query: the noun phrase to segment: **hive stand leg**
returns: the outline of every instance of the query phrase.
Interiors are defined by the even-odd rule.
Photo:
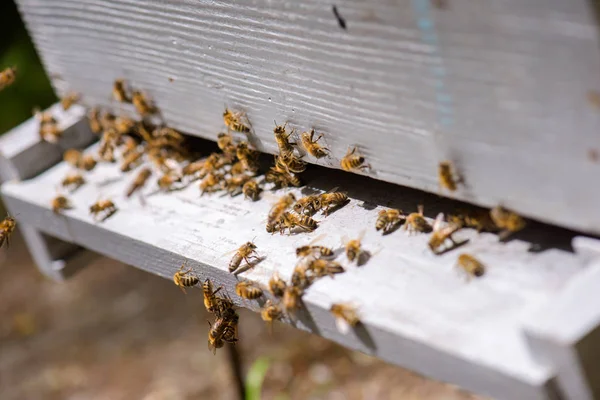
[[[55,104],[47,110],[55,117],[64,133],[61,139],[55,145],[41,140],[38,133],[39,122],[33,117],[0,137],[0,178],[3,182],[13,180],[24,180],[37,175],[61,161],[64,150],[68,148],[85,148],[95,140],[95,136],[89,128],[84,108],[77,105],[72,106],[68,111],[63,111],[60,104]],[[22,233],[31,255],[39,270],[46,276],[55,280],[64,280],[93,259],[94,254],[77,246],[46,235],[29,225],[20,223],[17,215],[17,228]]]
[[[231,344],[227,344],[226,348],[228,360],[235,386],[240,400],[244,400],[246,397],[246,392],[243,373],[242,368],[241,358],[238,350],[236,346]]]
[[[587,400],[600,399],[600,327],[600,240],[581,237],[576,237],[573,241],[573,246],[586,262],[585,268],[562,288],[559,293],[528,317],[524,325],[524,333],[533,355],[543,363],[553,368],[562,398],[572,400]]]

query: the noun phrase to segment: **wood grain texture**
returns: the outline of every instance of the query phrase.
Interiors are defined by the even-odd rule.
[[[435,257],[426,247],[427,235],[407,235],[403,230],[383,237],[373,229],[378,210],[384,205],[412,210],[418,202],[423,202],[428,216],[449,207],[444,200],[412,190],[326,169],[317,172],[310,182],[312,189],[330,188],[333,181],[348,190],[352,202],[323,220],[315,233],[286,236],[266,234],[264,226],[270,205],[286,191],[265,194],[261,201],[250,203],[240,196],[232,198],[218,194],[200,196],[196,184],[169,194],[156,193],[153,184],[146,188],[145,207],[137,197],[125,201],[124,191],[136,174],[123,175],[116,165],[99,164],[87,177],[89,183],[70,196],[76,208],[58,216],[49,209],[55,185],[68,171],[69,167],[61,163],[39,176],[24,182],[9,182],[1,186],[4,200],[11,213],[20,213],[19,219],[49,234],[169,279],[186,259],[203,280],[209,276],[242,306],[257,310],[260,303],[241,300],[234,295],[236,278],[227,271],[231,251],[253,238],[264,261],[241,276],[265,285],[275,270],[288,280],[296,262],[294,248],[324,233],[322,244],[340,248],[343,236],[356,237],[365,229],[364,247],[374,255],[363,267],[348,266],[342,254],[339,260],[347,265],[347,273],[319,281],[310,288],[304,299],[308,309],[300,314],[296,326],[432,377],[457,384],[472,391],[500,398],[546,399],[552,395],[552,368],[532,359],[520,327],[529,310],[553,297],[571,278],[579,273],[584,264],[573,254],[553,247],[538,253],[527,252],[531,244],[517,239],[507,243],[499,243],[496,235],[462,231],[459,235],[472,241],[461,250],[475,254],[489,267],[483,278],[468,283],[454,266],[458,251]],[[365,327],[346,336],[337,332],[328,309],[332,302],[349,301],[358,304]],[[120,210],[103,223],[96,223],[89,215],[89,206],[100,198],[112,198]],[[533,234],[555,240],[562,235],[546,225]],[[292,191],[300,197],[300,189]]]
[[[109,104],[110,87],[114,78],[124,77],[153,97],[169,123],[188,133],[212,139],[222,127],[221,115],[224,104],[246,111],[253,125],[256,144],[261,151],[274,152],[273,119],[304,130],[314,126],[325,134],[324,142],[332,151],[332,157],[318,162],[336,169],[348,146],[358,145],[372,167],[371,177],[432,192],[437,192],[437,165],[440,160],[452,159],[467,183],[451,196],[484,206],[504,205],[533,218],[589,232],[600,233],[600,185],[593,185],[600,173],[599,150],[600,110],[587,100],[588,93],[600,90],[600,34],[588,0],[513,0],[497,1],[449,0],[447,10],[433,8],[428,0],[368,1],[340,0],[335,3],[348,28],[341,29],[332,11],[332,3],[322,0],[282,1],[248,0],[231,3],[189,0],[146,1],[122,0],[17,0],[21,11],[58,94],[73,90],[84,93],[87,104]]]

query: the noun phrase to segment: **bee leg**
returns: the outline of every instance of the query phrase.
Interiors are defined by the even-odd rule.
[[[185,289],[184,286],[180,285],[179,286],[181,290],[182,290],[184,294],[188,294],[187,293]]]

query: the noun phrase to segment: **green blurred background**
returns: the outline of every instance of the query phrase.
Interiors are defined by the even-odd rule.
[[[32,116],[32,109],[37,106],[43,109],[49,106],[57,100],[44,70],[38,57],[13,0],[0,0],[0,70],[10,66],[17,66],[17,78],[14,84],[0,92],[0,135]]]

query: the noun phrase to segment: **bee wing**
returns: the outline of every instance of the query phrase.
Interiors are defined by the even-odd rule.
[[[366,233],[366,229],[363,229],[359,234],[358,240],[361,241],[364,237]]]
[[[229,251],[220,255],[219,258],[223,258],[222,257],[236,253],[238,250],[239,252],[239,248],[236,248],[236,249]]]
[[[350,324],[344,319],[344,318],[336,316],[335,321],[336,327],[340,333],[344,335],[348,334],[351,328]]]
[[[322,239],[327,235],[325,234],[321,234],[312,239],[307,245],[307,246],[311,246]]]
[[[439,231],[442,227],[443,222],[444,224],[444,215],[443,213],[439,213],[436,217],[436,218],[432,226],[434,232]]]

